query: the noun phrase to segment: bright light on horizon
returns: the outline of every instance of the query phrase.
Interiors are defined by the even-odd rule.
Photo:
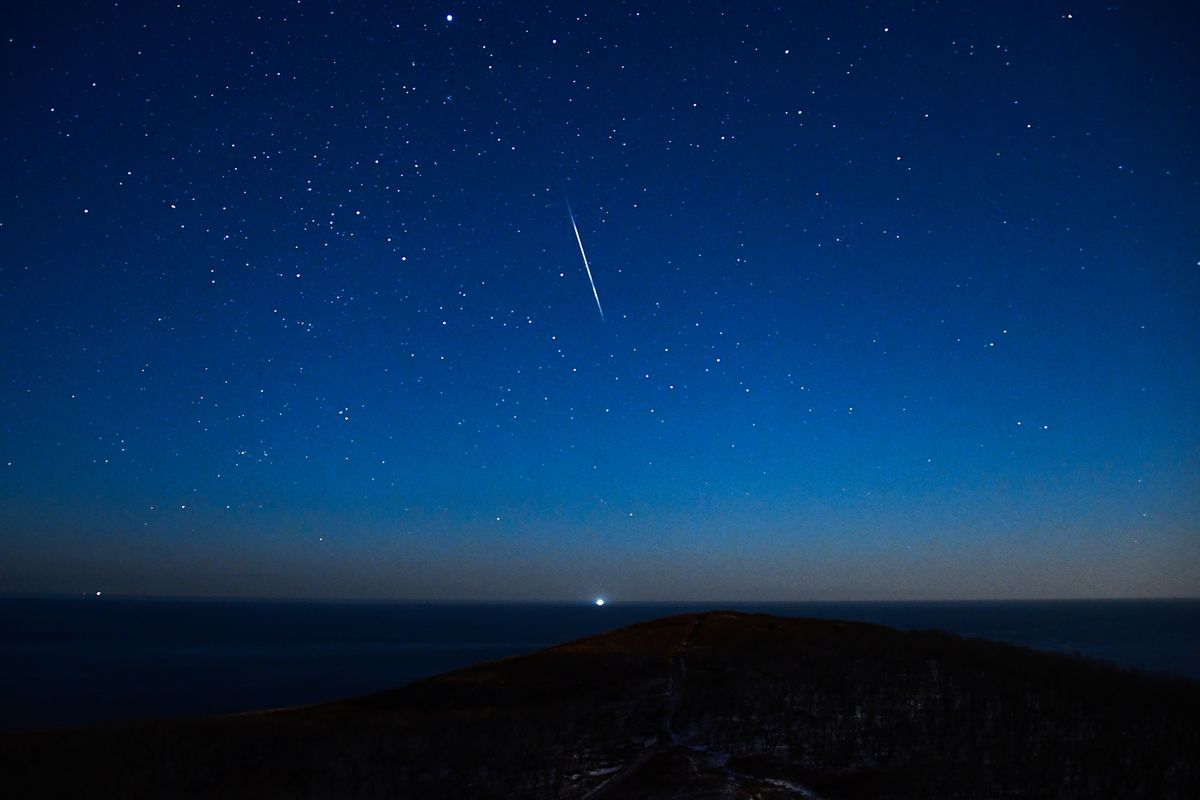
[[[604,598],[599,598],[599,597],[594,600],[596,606],[601,606],[605,605],[605,601]]]

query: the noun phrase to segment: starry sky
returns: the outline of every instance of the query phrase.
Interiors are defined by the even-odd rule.
[[[1178,596],[1200,594],[1200,108],[1200,23],[1189,3],[725,3],[213,3],[11,3],[4,8],[0,165],[0,592],[510,600],[873,599]]]

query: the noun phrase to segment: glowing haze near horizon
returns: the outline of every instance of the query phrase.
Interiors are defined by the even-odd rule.
[[[891,599],[1197,595],[1200,570],[1200,183],[1197,20],[1187,4],[782,3],[394,4],[17,3],[4,9],[0,211],[0,592],[477,599]],[[606,319],[600,319],[566,204],[571,203]]]

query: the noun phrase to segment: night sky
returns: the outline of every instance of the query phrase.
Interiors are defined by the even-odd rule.
[[[1200,22],[1191,3],[602,3],[9,3],[0,14],[3,48],[0,169],[0,592],[461,599],[902,599],[1197,595],[1200,587]],[[604,311],[597,309],[568,204]]]

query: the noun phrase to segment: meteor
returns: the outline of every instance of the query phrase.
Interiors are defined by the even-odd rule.
[[[570,206],[568,201],[567,206],[569,215],[581,254],[587,275],[601,319],[604,320],[604,315],[590,268],[582,243],[580,235]]]

